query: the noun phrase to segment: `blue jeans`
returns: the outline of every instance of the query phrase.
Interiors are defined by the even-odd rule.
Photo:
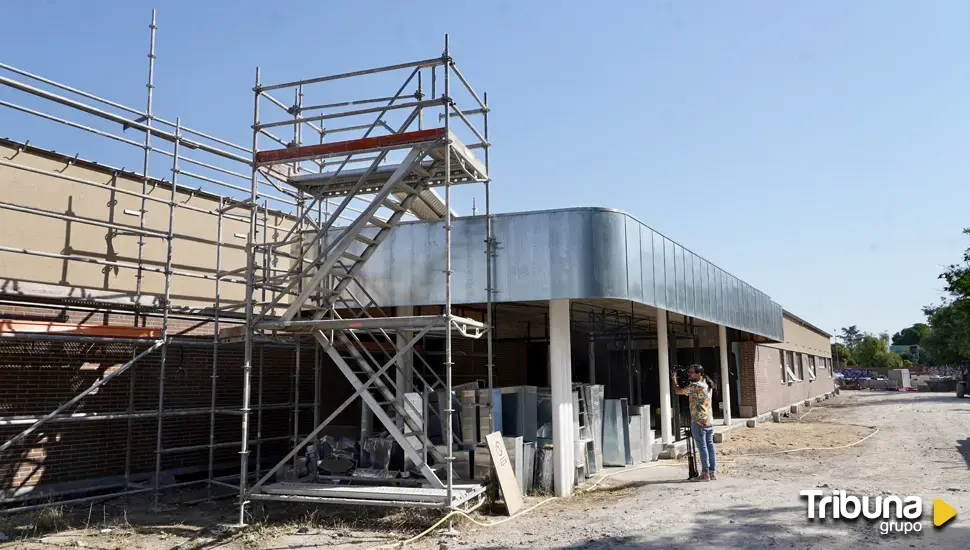
[[[700,454],[701,471],[705,473],[716,473],[716,468],[715,448],[713,440],[714,430],[714,426],[704,427],[700,427],[695,421],[691,421],[691,431],[692,435]]]

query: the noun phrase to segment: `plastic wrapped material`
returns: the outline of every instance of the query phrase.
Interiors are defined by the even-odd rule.
[[[363,444],[362,463],[364,467],[381,470],[385,470],[389,469],[391,454],[394,443],[392,439],[379,438],[374,437],[365,439]]]
[[[536,451],[536,442],[523,442],[523,480],[522,485],[525,489],[525,493],[531,493],[534,486],[535,477]]]
[[[524,443],[521,437],[503,437],[503,441],[509,458],[512,464],[515,477],[520,490],[524,495],[526,491],[524,468]]]
[[[481,389],[476,392],[478,407],[477,413],[478,415],[478,442],[484,442],[487,435],[496,432],[504,432],[503,419],[503,401],[501,389],[494,388],[491,392],[487,389]]]
[[[553,492],[553,466],[554,462],[552,445],[544,445],[536,450],[535,485],[535,490],[542,493],[549,494]]]
[[[604,386],[600,385],[584,385],[585,399],[589,412],[592,433],[593,445],[593,455],[595,459],[595,463],[590,463],[590,473],[596,473],[602,470],[603,466],[603,418],[604,396]]]

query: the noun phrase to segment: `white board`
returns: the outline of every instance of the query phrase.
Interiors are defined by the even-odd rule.
[[[487,435],[486,439],[491,457],[509,514],[513,515],[523,507],[522,495],[517,482],[512,464],[500,432],[494,432]]]

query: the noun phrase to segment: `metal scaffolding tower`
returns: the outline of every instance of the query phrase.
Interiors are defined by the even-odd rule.
[[[447,36],[441,57],[273,85],[263,85],[257,69],[253,118],[253,164],[250,201],[256,203],[264,186],[296,192],[298,213],[291,227],[278,240],[258,242],[259,228],[255,215],[251,216],[248,244],[246,319],[239,520],[243,524],[249,500],[274,500],[456,508],[481,498],[485,488],[477,484],[457,484],[453,470],[454,446],[461,438],[452,431],[453,404],[445,406],[445,453],[440,452],[429,440],[427,406],[416,405],[404,395],[411,389],[427,397],[432,391],[452,396],[452,337],[487,338],[491,370],[491,288],[484,322],[455,315],[452,308],[451,187],[458,184],[484,183],[486,192],[486,252],[491,246],[488,177],[487,105],[467,82],[450,55]],[[255,338],[299,337],[309,334],[356,391],[296,444],[286,455],[251,486],[248,481],[250,379]],[[315,474],[296,482],[268,482],[308,445],[314,445],[331,421],[358,398],[425,479],[421,487],[343,486],[315,483]],[[440,314],[395,316],[378,306],[356,276],[406,213],[423,211],[444,221],[444,308]],[[333,85],[352,80],[353,89],[373,88],[372,82],[403,82],[392,95],[333,102]],[[416,344],[432,334],[444,338],[443,378],[414,350]],[[457,77],[465,94],[478,105],[463,112],[452,93],[452,79]],[[261,107],[266,104],[283,109],[288,116],[271,122],[261,118]],[[307,98],[330,85],[327,103],[311,104]],[[301,137],[308,128],[320,138],[317,143],[305,144]],[[291,106],[273,96],[290,90],[295,101]],[[483,132],[468,119],[474,114],[483,117]],[[350,139],[327,141],[329,134],[350,134]],[[260,149],[264,141],[282,144],[284,148]],[[292,141],[283,140],[271,132],[292,132]],[[424,127],[429,113],[439,126]],[[430,76],[431,90],[427,96],[422,83]],[[347,125],[329,128],[328,121],[346,121]],[[444,188],[443,203],[432,189]],[[363,204],[358,210],[349,206],[355,198]],[[462,121],[461,129],[453,127],[452,118]],[[474,152],[484,150],[484,162]]]

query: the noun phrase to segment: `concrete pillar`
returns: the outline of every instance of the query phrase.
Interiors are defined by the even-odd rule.
[[[722,412],[725,425],[729,425],[731,421],[731,407],[728,357],[726,327],[722,325],[718,326],[719,347],[721,374],[721,383],[722,387],[720,392],[722,397]]]
[[[660,410],[661,437],[663,445],[669,445],[673,443],[672,422],[671,389],[667,316],[666,310],[658,308],[657,313],[658,348],[660,395],[660,402],[658,406]]]
[[[571,367],[570,314],[570,301],[566,299],[550,300],[549,317],[549,358],[553,437],[555,496],[560,497],[570,496],[574,485],[575,475],[572,390]]]

